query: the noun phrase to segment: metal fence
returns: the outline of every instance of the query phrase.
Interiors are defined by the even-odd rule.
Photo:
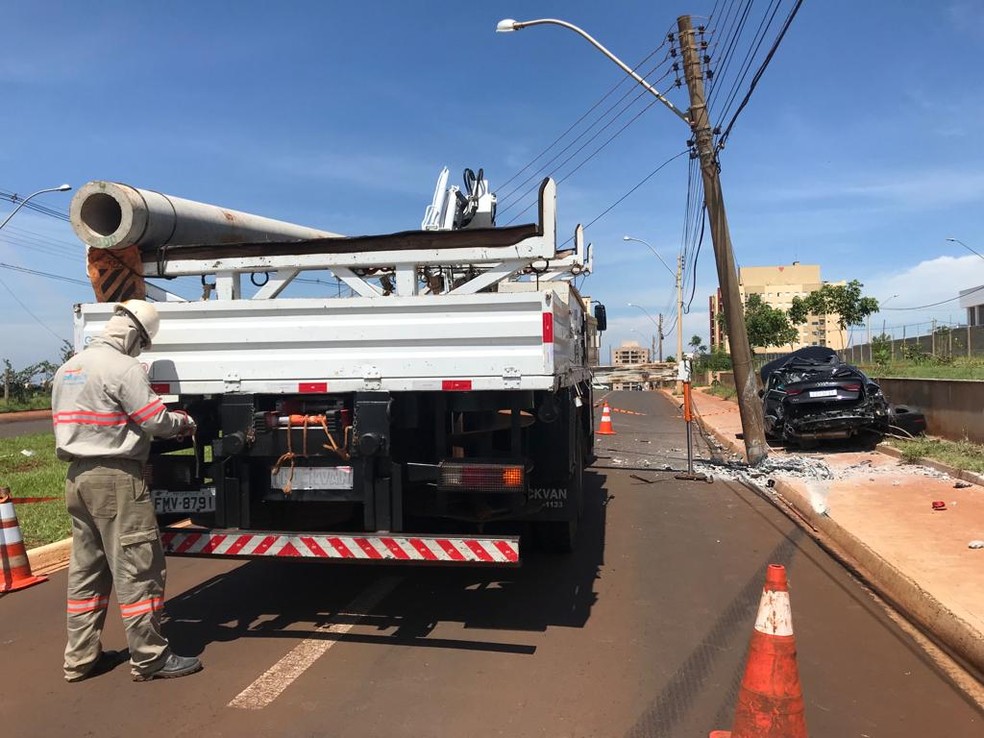
[[[984,326],[971,326],[941,327],[926,334],[906,336],[906,327],[902,326],[902,337],[890,337],[885,343],[889,361],[892,362],[927,356],[942,358],[973,357],[984,357]],[[840,353],[842,359],[849,363],[873,363],[875,355],[881,347],[877,339],[870,343],[866,342],[850,346]]]

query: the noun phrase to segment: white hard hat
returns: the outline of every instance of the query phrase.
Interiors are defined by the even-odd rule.
[[[136,324],[144,343],[143,348],[150,348],[151,344],[159,329],[160,319],[157,309],[149,302],[137,299],[130,299],[116,305],[116,312],[129,316]]]

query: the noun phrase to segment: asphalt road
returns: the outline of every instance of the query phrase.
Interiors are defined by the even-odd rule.
[[[808,726],[812,738],[968,738],[984,735],[984,715],[957,691],[914,643],[892,623],[868,593],[779,512],[751,492],[729,484],[678,481],[658,467],[683,468],[683,436],[671,402],[654,393],[614,393],[612,406],[646,415],[613,414],[617,436],[599,437],[598,467],[587,476],[587,517],[579,550],[571,557],[527,554],[520,569],[480,570],[169,560],[166,627],[178,652],[201,654],[207,668],[197,675],[167,682],[131,683],[126,668],[71,686],[61,680],[65,573],[40,586],[0,598],[0,660],[5,678],[0,700],[4,736],[415,736],[589,736],[639,738],[706,736],[711,729],[729,727],[767,563],[787,565]],[[124,644],[119,616],[111,611],[104,640],[107,649]]]

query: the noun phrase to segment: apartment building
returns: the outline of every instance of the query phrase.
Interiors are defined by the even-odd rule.
[[[790,308],[794,297],[803,298],[823,285],[820,265],[804,265],[794,261],[791,265],[752,267],[740,267],[739,272],[739,290],[743,303],[750,294],[758,294],[764,303],[785,311]],[[842,350],[844,338],[838,326],[836,316],[810,314],[805,324],[795,326],[799,332],[798,341],[790,347],[751,347],[757,353],[774,352],[814,345],[827,346],[836,350]],[[709,297],[710,331],[711,347],[729,349],[728,341],[718,316],[723,310],[723,302],[720,290]]]
[[[649,349],[642,347],[638,342],[632,341],[623,341],[619,347],[613,350],[613,356],[612,361],[614,365],[620,365],[641,364],[650,362],[650,353]]]

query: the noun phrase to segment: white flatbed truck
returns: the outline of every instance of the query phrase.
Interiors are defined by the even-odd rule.
[[[582,473],[592,455],[594,422],[589,352],[605,322],[603,305],[591,312],[572,281],[591,270],[591,258],[578,227],[572,248],[558,252],[555,219],[556,185],[548,179],[541,186],[538,224],[495,229],[493,207],[480,207],[471,227],[460,227],[447,213],[456,203],[435,192],[435,207],[447,225],[425,220],[425,229],[388,235],[237,243],[174,244],[141,250],[145,278],[201,275],[215,279],[212,299],[186,301],[149,286],[163,319],[152,350],[141,355],[154,388],[172,409],[186,409],[199,425],[194,442],[156,441],[147,470],[167,553],[174,555],[510,565],[520,563],[520,535],[528,531],[546,550],[571,551],[584,507]],[[329,270],[353,291],[350,297],[280,297],[290,280],[310,269]],[[77,305],[74,338],[79,349],[98,334],[113,311],[113,301]],[[242,297],[241,278],[265,279],[249,299]],[[190,515],[192,526],[168,528],[168,523]],[[101,219],[100,234],[113,227]]]

